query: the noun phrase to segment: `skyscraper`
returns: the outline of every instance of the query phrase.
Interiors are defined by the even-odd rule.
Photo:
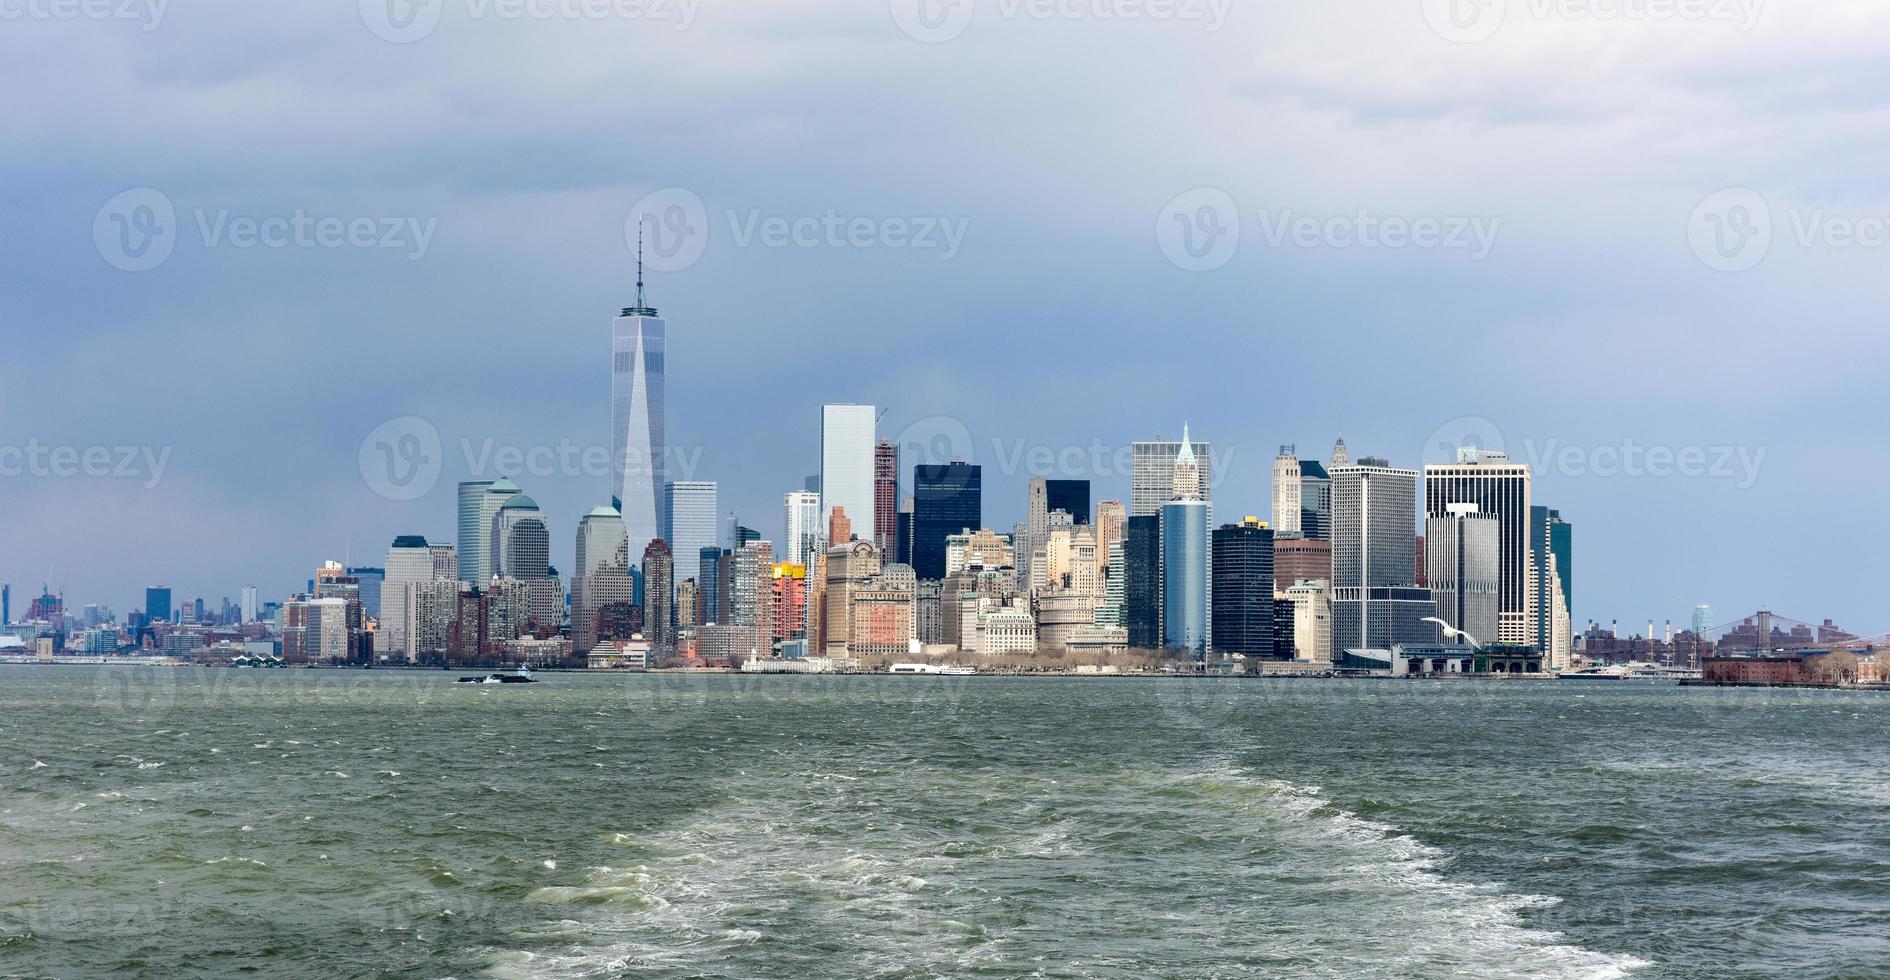
[[[153,586],[146,589],[145,615],[147,623],[170,623],[173,619],[172,590],[166,586]]]
[[[624,617],[605,614],[607,607],[631,605],[635,599],[627,532],[619,514],[610,507],[597,507],[579,521],[576,539],[576,565],[571,584],[571,631],[574,654],[587,655],[601,639],[630,639],[626,636],[601,637],[599,629],[600,621],[622,622]]]
[[[650,542],[644,551],[642,561],[645,599],[644,622],[646,637],[657,650],[667,651],[674,649],[676,638],[676,617],[672,598],[674,570],[673,555],[667,543],[661,540]]]
[[[1132,443],[1130,517],[1157,515],[1174,494],[1174,469],[1182,444],[1173,440]],[[1211,443],[1194,441],[1191,446],[1199,472],[1199,496],[1211,504],[1214,478]]]
[[[784,554],[787,564],[804,565],[813,552],[824,547],[822,534],[824,526],[822,518],[820,494],[809,491],[791,491],[784,495]]]
[[[1330,478],[1323,464],[1313,460],[1299,460],[1299,537],[1312,540],[1329,541],[1332,535],[1332,486]]]
[[[1565,666],[1571,650],[1558,648],[1561,638],[1556,627],[1559,618],[1565,617],[1572,623],[1572,526],[1561,517],[1558,510],[1532,505],[1530,509],[1530,530],[1532,598],[1536,632],[1540,648],[1550,655],[1550,667]]]
[[[941,580],[946,575],[946,540],[953,534],[981,529],[982,525],[981,490],[982,492],[981,466],[958,461],[942,465],[919,465],[915,467],[914,488],[915,503],[912,566],[918,578],[926,580]]]
[[[843,508],[855,524],[857,533],[866,538],[872,533],[872,516],[876,514],[874,474],[877,410],[871,405],[831,404],[823,407],[821,438],[822,444],[822,503],[825,515],[830,515],[837,506]],[[846,543],[829,539],[829,548]]]
[[[899,448],[887,439],[880,439],[875,447],[874,462],[874,539],[884,554],[891,555],[896,547],[897,537],[898,476]]]
[[[258,604],[257,606],[258,590],[254,585],[242,587],[241,594],[240,614],[242,623],[250,623],[257,621]]]
[[[1437,605],[1438,616],[1454,628],[1470,635],[1478,644],[1490,644],[1499,626],[1499,599],[1501,524],[1495,515],[1481,513],[1474,503],[1451,503],[1445,515],[1429,517],[1426,522],[1426,578]]]
[[[1272,525],[1276,538],[1298,537],[1301,532],[1301,471],[1295,445],[1282,445],[1276,458],[1272,474]]]
[[[413,586],[434,580],[434,564],[430,546],[422,535],[403,535],[394,539],[384,559],[384,580],[382,584],[379,624],[373,638],[376,659],[412,662],[415,658],[415,650],[410,638],[410,619],[414,608],[409,594]]]
[[[1476,503],[1479,512],[1495,516],[1501,524],[1501,578],[1499,594],[1499,626],[1496,641],[1506,644],[1541,647],[1536,622],[1538,611],[1531,606],[1528,585],[1531,560],[1531,473],[1527,464],[1511,462],[1507,454],[1470,448],[1459,449],[1456,464],[1425,466],[1425,504],[1427,517],[1445,516],[1449,503]]]
[[[672,482],[665,487],[665,511],[668,522],[660,536],[669,545],[674,563],[685,566],[696,561],[703,549],[713,547],[720,551],[718,501],[718,485],[708,481]],[[638,543],[632,539],[629,544],[633,554],[639,554],[646,542]],[[713,582],[698,581],[705,589],[712,588]]]
[[[461,581],[483,588],[497,573],[490,554],[492,530],[499,510],[508,499],[521,493],[520,488],[509,479],[460,483],[458,490],[458,534],[457,557],[458,575]]]
[[[1172,498],[1161,507],[1160,534],[1162,632],[1162,647],[1189,651],[1202,660],[1211,646],[1211,589],[1212,555],[1209,505],[1202,498],[1203,487],[1202,468],[1185,427],[1174,461],[1169,468],[1172,478]]]
[[[1223,525],[1212,533],[1212,600],[1213,648],[1216,652],[1272,659],[1276,656],[1275,632],[1274,532],[1256,517],[1247,517],[1242,523]]]
[[[1091,482],[1083,479],[1047,479],[1045,483],[1046,507],[1048,511],[1062,511],[1071,515],[1073,525],[1083,526],[1091,524]]]
[[[1365,456],[1355,464],[1348,462],[1331,468],[1333,513],[1333,599],[1332,640],[1335,653],[1354,648],[1388,649],[1400,642],[1437,642],[1436,626],[1421,622],[1437,612],[1428,591],[1415,586],[1415,536],[1418,474],[1413,470],[1393,468],[1383,460]],[[1344,455],[1342,441],[1334,456]]]
[[[669,525],[662,493],[669,481],[665,424],[666,324],[657,311],[645,303],[640,244],[635,306],[625,308],[613,322],[612,425],[613,502],[624,521],[630,547],[640,551]]]

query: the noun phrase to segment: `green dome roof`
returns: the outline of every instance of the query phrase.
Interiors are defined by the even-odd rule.
[[[519,508],[536,510],[540,508],[533,499],[523,493],[519,493],[509,499],[501,506],[500,510],[515,509]]]

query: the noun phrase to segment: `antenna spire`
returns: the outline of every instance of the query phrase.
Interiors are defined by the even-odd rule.
[[[659,316],[658,310],[647,306],[645,298],[644,265],[644,223],[651,216],[646,213],[638,214],[637,269],[635,306],[623,310],[623,316],[638,316],[655,317]]]

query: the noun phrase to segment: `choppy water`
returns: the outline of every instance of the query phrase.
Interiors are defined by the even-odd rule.
[[[552,675],[538,686],[456,687],[449,674],[0,667],[0,976],[821,977],[1466,976],[1827,977],[1890,975],[1890,788],[1882,781],[1890,697],[1860,693],[1696,690],[1621,684],[1310,682]]]

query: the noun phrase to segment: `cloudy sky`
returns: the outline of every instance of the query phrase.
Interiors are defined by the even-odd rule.
[[[569,566],[575,519],[609,493],[583,450],[608,444],[609,320],[632,299],[634,214],[653,214],[650,299],[669,318],[670,427],[694,477],[721,481],[724,508],[778,537],[781,495],[816,470],[821,401],[884,405],[883,433],[985,464],[987,524],[1020,520],[1030,475],[1092,476],[1099,497],[1127,496],[1119,449],[1188,424],[1219,456],[1218,514],[1267,513],[1271,457],[1282,442],[1322,458],[1341,433],[1353,450],[1416,466],[1461,440],[1499,445],[1537,467],[1536,496],[1576,524],[1576,619],[1684,620],[1695,603],[1890,629],[1881,597],[1890,532],[1877,517],[1890,457],[1880,385],[1890,284],[1890,8],[1875,0],[1340,0],[1320,4],[1171,0],[803,0],[775,3],[704,0],[326,0],[0,0],[0,74],[8,93],[0,155],[0,580],[13,582],[17,609],[44,579],[127,613],[154,581],[215,601],[247,584],[286,597],[326,558],[373,565],[396,533],[453,540],[453,482],[512,471],[553,517],[557,564]]]

